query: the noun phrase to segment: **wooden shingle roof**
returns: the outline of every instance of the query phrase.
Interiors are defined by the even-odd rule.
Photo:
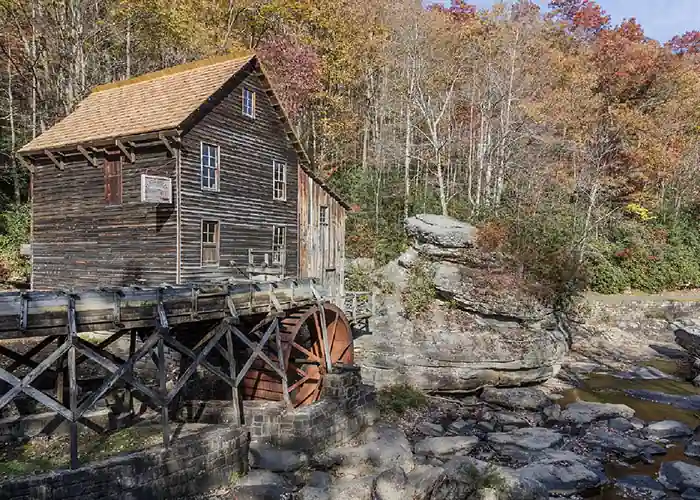
[[[20,154],[65,147],[98,140],[115,138],[172,129],[178,126],[255,56],[250,56],[236,58],[226,57],[196,62],[97,87],[72,113],[20,149]]]
[[[19,158],[56,149],[71,149],[94,142],[115,140],[121,138],[176,129],[184,122],[253,60],[260,64],[254,53],[243,57],[223,56],[180,65],[126,80],[99,86],[65,118],[21,148],[18,152]],[[277,111],[287,137],[299,156],[299,166],[348,211],[351,207],[314,171],[309,158],[292,127],[282,104],[275,95],[263,70],[259,75],[269,98]]]

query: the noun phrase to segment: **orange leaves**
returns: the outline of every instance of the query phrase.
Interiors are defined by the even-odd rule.
[[[596,32],[606,26],[610,21],[610,16],[605,13],[597,3],[591,0],[583,0],[582,4],[572,17],[572,23],[574,27]]]

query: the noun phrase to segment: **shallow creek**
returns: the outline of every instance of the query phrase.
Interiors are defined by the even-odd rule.
[[[679,371],[677,363],[673,360],[657,359],[629,373],[613,374],[589,373],[578,388],[566,391],[558,402],[563,406],[575,401],[582,401],[621,404],[627,405],[635,410],[635,416],[647,422],[666,420],[677,420],[695,428],[700,424],[700,389],[685,381]],[[660,466],[664,462],[681,460],[685,462],[700,466],[700,461],[684,455],[684,445],[686,440],[679,440],[667,449],[667,453],[656,457],[653,463],[649,464],[642,462],[631,464],[607,462],[606,473],[611,479],[634,475],[644,475],[656,478]],[[586,497],[597,500],[616,500],[623,498],[610,487],[599,493]],[[677,498],[669,495],[668,499]],[[665,376],[669,378],[654,378]]]

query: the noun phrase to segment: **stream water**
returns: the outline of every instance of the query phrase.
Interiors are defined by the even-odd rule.
[[[678,365],[675,360],[656,359],[630,373],[612,374],[590,373],[578,388],[567,391],[558,402],[563,406],[575,401],[584,401],[606,403],[624,404],[634,409],[636,417],[647,422],[666,420],[677,420],[695,428],[700,424],[700,390],[685,380],[679,370]],[[655,457],[654,463],[639,462],[631,464],[612,462],[606,463],[606,472],[609,478],[614,479],[632,475],[645,475],[656,479],[660,466],[664,462],[681,460],[685,462],[700,466],[700,461],[684,455],[684,445],[686,440],[680,440],[669,447],[666,454]],[[618,500],[622,497],[610,486],[604,490],[589,497],[596,500]],[[668,496],[669,499],[681,497]]]

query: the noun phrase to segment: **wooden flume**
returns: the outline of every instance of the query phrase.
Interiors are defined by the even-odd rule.
[[[39,344],[45,348],[56,342],[55,349],[41,362],[32,359],[42,349],[37,347],[22,355],[4,346],[1,353],[13,360],[12,366],[0,369],[0,378],[9,388],[0,398],[0,410],[22,393],[70,421],[72,466],[77,468],[77,426],[103,397],[119,386],[125,386],[143,402],[161,413],[164,445],[168,445],[170,438],[170,412],[177,407],[179,394],[200,366],[230,388],[235,413],[242,421],[241,398],[283,401],[293,408],[319,400],[325,374],[337,363],[353,364],[352,329],[343,311],[328,301],[323,289],[312,279],[289,279],[276,282],[257,282],[226,284],[109,288],[69,291],[0,293],[0,340],[33,337],[45,337]],[[108,374],[97,389],[81,393],[76,367],[87,360],[99,365]],[[134,371],[135,364],[149,355],[157,367],[157,387],[148,386]],[[166,379],[166,347],[189,362],[170,385]],[[55,394],[51,395],[32,386],[37,377],[54,372],[56,381]],[[124,359],[108,351],[107,347],[128,334],[130,344],[129,355]],[[80,332],[111,331],[109,336],[96,345],[79,338]],[[14,373],[23,364],[30,370],[22,378]],[[141,338],[140,346],[135,345],[137,336]]]

